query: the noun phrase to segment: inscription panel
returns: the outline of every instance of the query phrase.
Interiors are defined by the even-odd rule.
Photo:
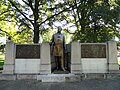
[[[40,57],[40,45],[29,45],[25,44],[27,45],[16,45],[16,58],[19,59],[28,59],[26,58],[31,59],[39,59]]]
[[[82,44],[81,47],[81,57],[84,58],[106,58],[106,45],[104,44]]]

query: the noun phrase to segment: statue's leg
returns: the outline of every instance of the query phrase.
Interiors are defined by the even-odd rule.
[[[60,71],[61,67],[61,59],[60,58],[62,57],[58,56],[58,66]]]
[[[64,71],[66,71],[64,67],[64,59],[62,54],[61,58],[60,62],[61,60],[61,69]]]
[[[59,56],[55,56],[55,60],[56,66],[56,70],[58,70],[62,67],[60,67],[60,63]]]
[[[57,57],[55,55],[55,58],[56,70],[58,69]]]

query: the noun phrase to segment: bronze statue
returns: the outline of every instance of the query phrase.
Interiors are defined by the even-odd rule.
[[[59,70],[65,71],[64,64],[64,58],[65,44],[65,38],[63,34],[61,32],[62,28],[60,27],[58,27],[58,29],[57,33],[52,36],[52,42],[53,48],[52,52],[55,59],[56,65],[56,69]]]

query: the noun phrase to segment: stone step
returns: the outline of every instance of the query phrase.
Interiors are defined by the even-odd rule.
[[[16,75],[10,74],[0,74],[0,80],[16,80]]]
[[[52,74],[69,74],[69,71],[65,70],[67,71],[56,70],[52,72],[54,73]]]
[[[46,75],[37,75],[37,80],[41,80],[43,82],[80,82],[81,80],[81,76],[80,75],[70,74],[50,74]]]

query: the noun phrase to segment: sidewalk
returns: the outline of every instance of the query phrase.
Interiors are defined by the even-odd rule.
[[[120,80],[85,80],[80,82],[72,83],[45,83],[35,80],[22,80],[8,81],[0,80],[0,90],[120,90]]]

